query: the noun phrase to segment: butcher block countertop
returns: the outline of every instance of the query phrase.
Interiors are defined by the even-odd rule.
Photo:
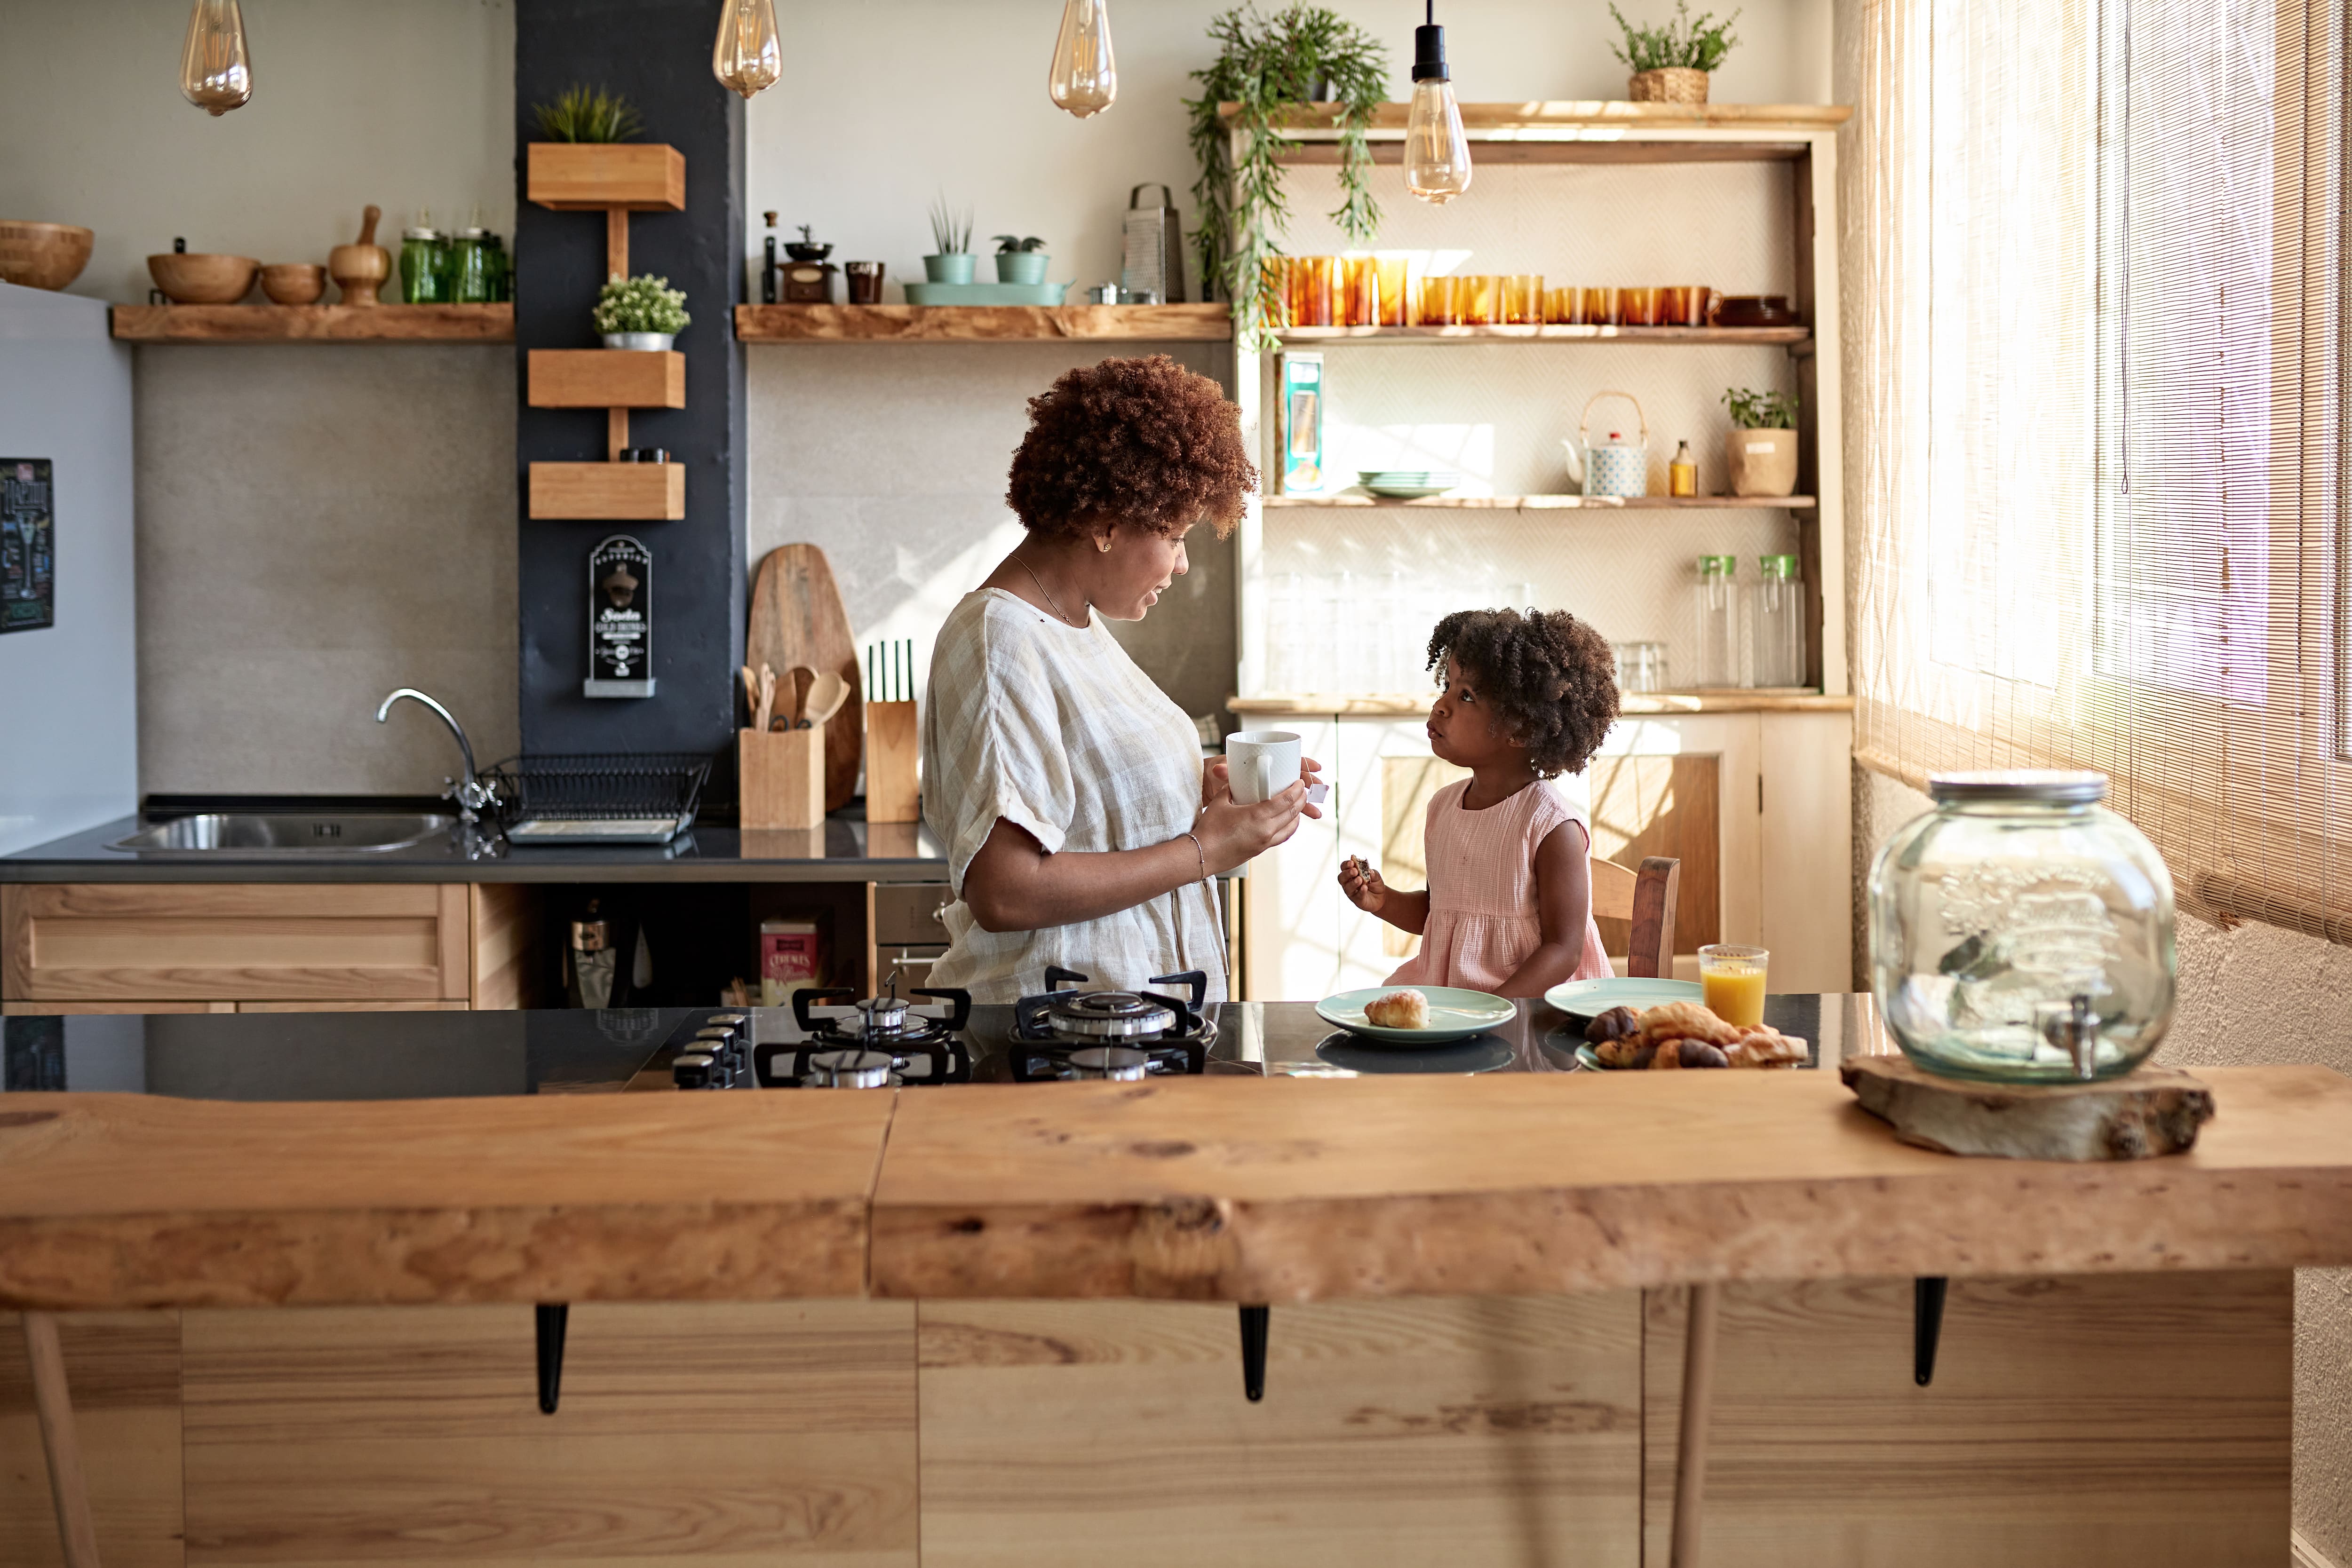
[[[0,1305],[51,1308],[824,1297],[1157,1298],[1272,1302],[1411,1293],[1572,1292],[1697,1281],[2257,1269],[2352,1264],[2352,1081],[2317,1066],[2205,1070],[2220,1112],[2190,1155],[2133,1164],[2086,1166],[1958,1159],[1898,1145],[1827,1071],[1180,1080],[839,1092],[499,1096],[469,1100],[244,1103],[79,1092],[0,1096]]]

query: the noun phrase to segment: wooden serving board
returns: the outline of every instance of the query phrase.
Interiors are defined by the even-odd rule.
[[[796,664],[841,675],[850,686],[847,703],[826,727],[825,810],[837,810],[854,797],[860,765],[863,730],[863,694],[857,658],[845,609],[825,555],[815,544],[795,543],[777,548],[763,559],[757,572],[746,643],[746,663],[755,670],[764,662],[782,677]]]
[[[2177,1070],[2145,1065],[2126,1076],[2092,1082],[2010,1085],[1945,1078],[1925,1071],[1901,1055],[1848,1057],[1840,1066],[1841,1077],[1865,1110],[1891,1124],[1901,1141],[1954,1155],[2069,1161],[2135,1160],[2181,1153],[2196,1145],[2200,1126],[2215,1115],[2212,1092],[2202,1081]]]

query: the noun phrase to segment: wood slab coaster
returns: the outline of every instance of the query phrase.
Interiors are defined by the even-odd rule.
[[[2017,1085],[1981,1082],[1934,1075],[1900,1054],[1849,1057],[1841,1063],[1839,1075],[1864,1109],[1890,1124],[1902,1142],[1954,1155],[2071,1161],[2135,1160],[2181,1153],[2195,1145],[2200,1127],[2215,1116],[2212,1092],[2202,1081],[2177,1070],[2146,1066],[2122,1077],[2092,1082]]]
[[[876,1295],[977,1298],[1133,1296],[1272,1303],[1363,1295],[1550,1293],[1742,1280],[2295,1267],[2352,1260],[2352,1080],[2318,1066],[2213,1069],[2204,1075],[2230,1108],[2189,1152],[2168,1160],[2082,1164],[1959,1160],[1897,1142],[1827,1072],[1681,1072],[1318,1081],[1205,1078],[1128,1083],[985,1084],[901,1096],[872,1207],[871,1286]]]
[[[831,1297],[862,1294],[868,1196],[892,1107],[889,1094],[583,1094],[380,1102],[237,1103],[127,1093],[12,1094],[0,1113],[0,1305],[43,1310]]]
[[[863,696],[857,656],[843,600],[823,549],[814,544],[799,543],[778,547],[761,560],[756,578],[746,639],[746,662],[755,669],[764,664],[781,673],[798,665],[840,675],[849,687],[848,699],[826,734],[825,810],[838,810],[855,796],[862,753]]]

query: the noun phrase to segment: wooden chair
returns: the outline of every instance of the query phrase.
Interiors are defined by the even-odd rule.
[[[1591,909],[1595,917],[1629,920],[1632,926],[1628,967],[1630,977],[1673,978],[1680,860],[1655,856],[1643,858],[1637,872],[1599,858],[1590,861]]]

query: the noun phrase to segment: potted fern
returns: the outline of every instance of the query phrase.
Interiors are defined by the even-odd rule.
[[[673,347],[676,335],[691,322],[684,308],[686,294],[667,287],[666,277],[642,275],[631,277],[612,277],[603,287],[592,315],[605,349],[666,351]]]
[[[1793,494],[1797,479],[1799,447],[1795,425],[1799,401],[1791,394],[1747,389],[1727,389],[1722,399],[1730,410],[1733,427],[1726,439],[1726,470],[1730,495],[1744,497],[1785,497]]]
[[[998,282],[1003,284],[1035,285],[1044,283],[1050,258],[1044,249],[1045,242],[1040,237],[1001,235],[993,237],[997,247],[994,258]]]
[[[935,252],[924,256],[927,281],[936,284],[971,284],[976,258],[971,249],[972,223],[969,209],[960,212],[950,209],[942,195],[932,206],[929,216],[935,242]]]
[[[1730,30],[1741,13],[1737,10],[1718,22],[1711,11],[1691,17],[1685,0],[1676,0],[1675,19],[1659,26],[1636,26],[1624,17],[1612,0],[1608,9],[1622,33],[1622,43],[1612,42],[1612,52],[1632,70],[1628,89],[1630,100],[1697,104],[1707,102],[1708,77],[1738,41]]]

